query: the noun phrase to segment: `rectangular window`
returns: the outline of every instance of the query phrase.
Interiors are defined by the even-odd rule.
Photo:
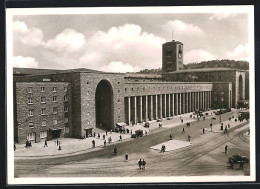
[[[45,87],[41,87],[41,92],[45,92]]]
[[[127,88],[125,88],[125,92],[127,92]]]
[[[57,96],[53,96],[52,100],[53,102],[57,102]]]
[[[44,126],[46,126],[46,120],[42,120],[42,121],[41,125]]]
[[[43,138],[47,138],[47,131],[42,131],[41,130],[40,135],[41,140]]]
[[[63,132],[68,133],[69,133],[69,126],[65,126],[65,131]]]
[[[29,116],[33,116],[33,110],[29,110]]]
[[[45,97],[41,97],[41,103],[46,103],[46,98]]]
[[[53,87],[53,92],[57,92],[57,87]]]
[[[64,118],[64,123],[68,123],[68,118]]]
[[[29,122],[29,128],[34,128],[33,123],[31,122]]]
[[[28,99],[28,104],[33,104],[32,98],[30,96]]]
[[[53,122],[54,125],[57,125],[57,119],[54,119]]]
[[[46,108],[42,108],[41,111],[41,115],[46,115]]]
[[[28,87],[27,91],[28,89],[28,93],[32,93],[32,87]]]
[[[57,114],[57,107],[54,107],[53,110],[53,114]]]
[[[31,140],[29,141],[35,140],[35,132],[31,133],[28,133],[27,136],[27,140]]]
[[[68,101],[68,96],[65,95],[64,98],[64,102]]]
[[[68,112],[68,106],[64,106],[64,112]]]
[[[64,87],[64,92],[67,92],[67,87]]]

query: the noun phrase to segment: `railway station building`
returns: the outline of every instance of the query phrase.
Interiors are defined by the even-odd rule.
[[[145,122],[196,111],[202,109],[206,109],[214,107],[229,108],[236,107],[239,100],[245,100],[246,95],[246,71],[233,69],[223,68],[214,69],[186,70],[183,69],[183,43],[173,40],[162,45],[162,75],[148,74],[126,73],[109,73],[85,69],[63,70],[45,70],[25,69],[14,68],[14,81],[13,85],[14,95],[14,141],[20,143],[24,143],[27,139],[37,142],[45,139],[50,140],[55,138],[70,137],[80,138],[89,134],[93,129],[98,128],[106,130],[114,130],[116,124],[123,123],[128,125]]]

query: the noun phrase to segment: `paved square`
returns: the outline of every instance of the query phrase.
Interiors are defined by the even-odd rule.
[[[166,151],[171,151],[179,149],[192,145],[192,143],[187,141],[173,140],[169,140],[169,141],[162,143],[159,144],[154,146],[150,147],[151,149],[160,150],[161,150],[162,145],[164,144],[166,148],[165,152]]]

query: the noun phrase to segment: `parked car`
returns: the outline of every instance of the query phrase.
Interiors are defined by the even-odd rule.
[[[163,120],[164,119],[161,118],[157,119],[157,122],[162,122]]]
[[[174,118],[171,116],[166,118],[168,119],[166,120],[170,120]]]
[[[131,135],[131,138],[138,138],[143,136],[143,130],[138,129],[140,130],[136,130],[134,134]]]
[[[149,122],[145,122],[144,127],[150,128],[149,127],[150,123]]]

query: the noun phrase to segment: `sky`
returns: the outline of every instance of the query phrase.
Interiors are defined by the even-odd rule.
[[[244,13],[168,13],[150,14],[94,14],[60,15],[17,15],[13,16],[13,66],[27,68],[66,69],[84,68],[110,72],[135,72],[144,69],[156,69],[161,67],[162,63],[162,44],[173,39],[177,41],[181,41],[184,45],[184,64],[217,59],[249,60],[249,44],[248,21],[248,14]]]

